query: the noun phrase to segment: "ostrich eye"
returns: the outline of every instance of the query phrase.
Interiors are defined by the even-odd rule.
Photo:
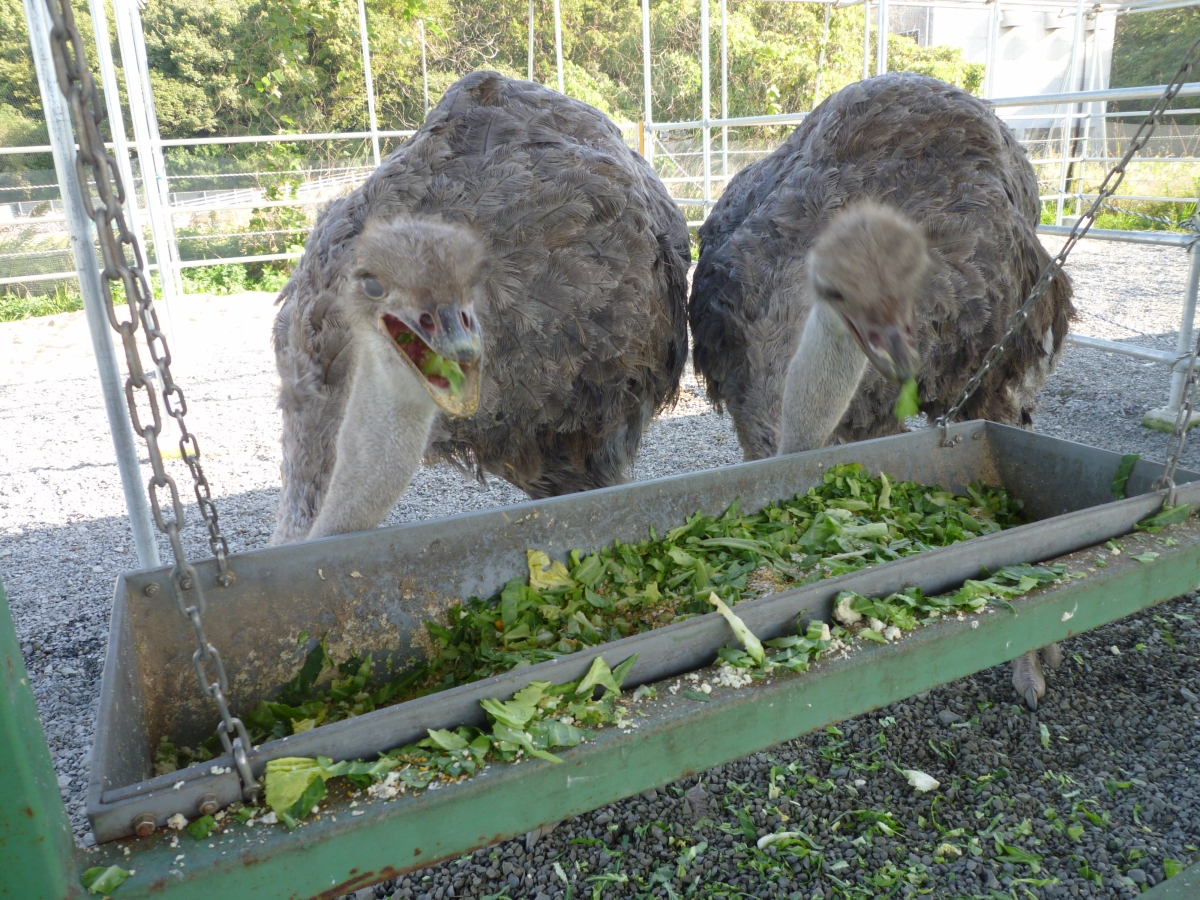
[[[364,290],[369,297],[377,299],[384,295],[384,290],[381,284],[373,278],[367,277],[362,282]]]
[[[841,303],[845,301],[844,295],[836,289],[829,287],[825,287],[822,292],[825,299],[830,302],[835,303]]]

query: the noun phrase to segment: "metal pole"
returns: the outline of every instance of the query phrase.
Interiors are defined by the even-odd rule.
[[[985,72],[983,90],[983,96],[988,99],[994,95],[995,73],[998,51],[1000,13],[1000,0],[990,0],[990,12],[985,65]]]
[[[1068,178],[1073,122],[1071,115],[1073,111],[1072,104],[1066,104],[1062,129],[1060,177],[1056,213],[1056,224],[1061,225],[1064,213],[1066,187]],[[1069,90],[1074,91],[1079,89],[1078,63],[1083,20],[1084,0],[1077,0],[1072,49],[1069,66]]]
[[[112,341],[100,277],[100,266],[94,244],[92,225],[86,214],[81,188],[76,176],[74,140],[68,107],[58,84],[51,53],[49,14],[43,0],[23,0],[39,87],[73,253],[107,415],[139,563],[144,568],[158,568],[159,560],[148,502],[143,483],[123,388],[123,381]]]
[[[105,96],[106,108],[112,136],[114,153],[122,180],[126,187],[126,216],[130,229],[145,253],[144,240],[137,201],[136,183],[133,176],[130,152],[128,144],[107,23],[106,11],[102,0],[89,0],[99,64]]]
[[[701,87],[702,153],[704,170],[703,175],[703,200],[708,201],[712,200],[711,185],[711,130],[709,125],[710,115],[710,39],[709,0],[700,0],[701,60]]]
[[[423,86],[424,108],[426,116],[430,108],[429,99],[426,47],[426,39],[424,18],[418,19],[421,45],[421,55]]]
[[[364,78],[367,97],[368,112],[374,163],[377,168],[380,164],[380,139],[378,133],[372,73],[370,59],[365,0],[358,0],[358,15],[362,52]]]
[[[654,145],[654,133],[651,127],[653,122],[652,113],[651,66],[651,36],[649,0],[642,0],[643,73],[643,90],[644,110],[643,127],[646,132],[646,158],[653,169]]]
[[[729,58],[728,45],[728,29],[727,0],[720,0],[721,30],[721,75],[722,79],[721,92],[721,118],[723,122],[729,118],[728,111],[728,62]],[[728,162],[728,126],[723,123],[721,131],[722,159],[722,180],[727,183],[729,177]]]
[[[535,29],[535,13],[534,0],[529,0],[528,27],[528,50],[527,79],[532,82],[534,78],[534,51]]]
[[[864,14],[863,49],[863,70],[862,79],[866,81],[870,76],[870,0],[866,0],[863,4]]]
[[[821,81],[829,37],[831,15],[833,3],[825,4],[822,37],[819,52],[814,86],[812,106],[814,109],[819,102],[820,97]]]
[[[877,47],[876,60],[876,75],[886,74],[887,68],[888,7],[888,0],[879,0],[878,7]]]
[[[113,0],[114,18],[117,30],[135,139],[138,145],[139,167],[142,172],[147,214],[150,222],[164,303],[169,321],[174,326],[172,311],[175,299],[183,293],[178,264],[179,255],[170,211],[169,186],[150,82],[140,17],[136,4],[130,0]]]
[[[1189,273],[1177,346],[1177,355],[1185,356],[1191,352],[1194,343],[1193,332],[1198,292],[1200,292],[1200,243],[1193,243],[1189,249],[1190,264]],[[1186,378],[1186,372],[1176,371],[1172,375],[1168,407],[1172,414],[1176,414],[1182,401]]]
[[[557,76],[558,89],[560,93],[565,93],[564,86],[562,47],[561,11],[560,0],[554,0],[553,8],[554,14],[555,44]]]

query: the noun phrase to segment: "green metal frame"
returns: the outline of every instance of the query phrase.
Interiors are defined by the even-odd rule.
[[[177,847],[170,847],[171,835],[111,843],[87,853],[74,850],[34,706],[6,605],[0,618],[0,651],[6,659],[5,691],[14,700],[0,711],[0,753],[18,764],[0,767],[0,878],[16,878],[13,885],[0,883],[0,897],[52,898],[78,896],[78,873],[87,866],[117,864],[138,873],[119,889],[118,900],[165,895],[175,900],[220,896],[264,898],[334,897],[675,780],[1003,662],[1054,640],[1061,640],[1200,587],[1200,523],[1193,521],[1169,530],[1177,546],[1154,545],[1160,557],[1144,564],[1123,553],[1092,574],[1020,598],[1014,609],[922,628],[895,645],[863,647],[847,658],[823,662],[804,674],[782,676],[742,690],[716,689],[710,703],[697,703],[660,690],[660,699],[640,707],[650,714],[632,731],[609,729],[566,753],[562,765],[539,761],[493,767],[469,781],[419,795],[366,804],[351,812],[344,800],[333,799],[319,818],[290,833],[281,827],[236,827],[200,842],[180,833]],[[1200,881],[1199,866],[1154,889],[1155,900],[1198,896],[1190,886]],[[1094,554],[1086,551],[1063,558],[1071,571],[1085,571]],[[1122,538],[1132,546],[1146,537]]]

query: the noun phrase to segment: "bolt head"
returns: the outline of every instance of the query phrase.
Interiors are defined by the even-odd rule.
[[[154,597],[158,595],[161,589],[159,583],[155,582],[149,582],[143,589],[144,595],[148,597]]]
[[[191,578],[186,578],[181,580],[180,585],[182,589],[186,591],[191,590],[193,586]]]
[[[149,812],[139,814],[133,818],[133,826],[135,834],[139,837],[148,837],[152,835],[156,829],[156,820],[154,814]]]
[[[216,795],[212,793],[206,793],[199,798],[198,806],[198,810],[201,815],[212,815],[220,808],[220,804]]]

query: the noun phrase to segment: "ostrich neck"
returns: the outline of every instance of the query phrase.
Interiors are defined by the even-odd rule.
[[[867,358],[839,315],[822,301],[814,301],[795,353],[789,365],[784,386],[779,453],[784,454],[819,448],[827,444],[854,396],[867,365]]]
[[[409,484],[423,458],[437,407],[415,375],[381,335],[367,331],[355,335],[356,354],[350,392],[336,441],[336,458],[329,484],[307,540],[373,528],[381,522]]]

